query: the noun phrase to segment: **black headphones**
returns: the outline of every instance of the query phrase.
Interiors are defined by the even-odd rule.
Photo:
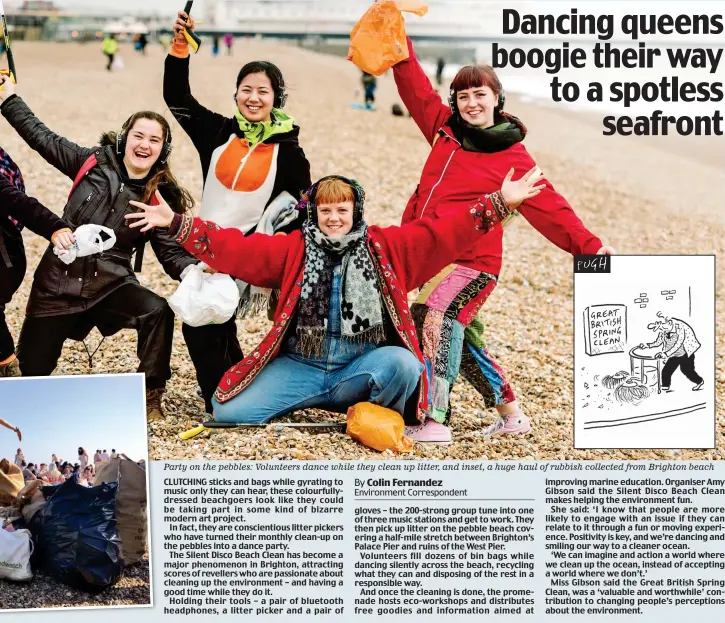
[[[499,80],[497,86],[499,89],[498,98],[498,102],[494,110],[497,113],[501,113],[504,108],[506,97],[504,90]],[[453,113],[457,113],[458,111],[456,99],[456,93],[454,90],[450,90],[448,101],[450,107]]]
[[[131,121],[135,115],[131,115],[124,123],[121,130],[116,137],[116,147],[115,147],[117,156],[122,159],[124,157],[127,140],[127,132]],[[155,164],[164,165],[168,162],[172,149],[172,140],[170,127],[165,127],[165,139],[158,159]]]
[[[305,193],[307,197],[306,209],[308,221],[309,219],[317,224],[316,195],[320,183],[327,180],[336,179],[343,181],[351,187],[354,195],[353,224],[357,224],[363,218],[363,214],[365,197],[365,191],[356,180],[338,175],[330,175],[320,179]]]

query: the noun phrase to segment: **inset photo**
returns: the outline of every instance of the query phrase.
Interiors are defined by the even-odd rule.
[[[147,467],[148,456],[145,409],[145,382],[142,374],[4,379],[0,381],[0,579],[0,609],[28,610],[45,608],[143,606],[152,606],[149,528],[147,509],[148,488]]]

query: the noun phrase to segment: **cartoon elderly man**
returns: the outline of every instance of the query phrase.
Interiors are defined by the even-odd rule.
[[[696,371],[694,361],[695,354],[701,345],[697,339],[691,326],[678,318],[668,318],[658,312],[657,316],[662,320],[649,324],[647,328],[658,332],[658,338],[653,342],[646,345],[652,347],[661,346],[662,350],[656,354],[656,358],[662,358],[666,359],[662,372],[662,389],[667,392],[671,392],[670,386],[673,373],[679,368],[686,377],[694,384],[693,391],[701,390],[704,384],[702,377]]]

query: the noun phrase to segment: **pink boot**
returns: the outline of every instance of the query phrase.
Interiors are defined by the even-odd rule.
[[[405,426],[405,435],[417,442],[422,443],[428,443],[447,444],[451,443],[451,433],[450,428],[430,418],[426,418],[422,424],[417,426]]]
[[[531,428],[530,420],[520,409],[515,412],[501,416],[495,420],[495,422],[483,431],[485,436],[494,436],[507,434],[512,435],[522,435],[530,432]]]

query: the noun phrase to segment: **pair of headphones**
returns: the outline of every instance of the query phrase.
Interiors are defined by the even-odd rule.
[[[121,130],[116,137],[116,145],[115,147],[117,156],[122,159],[125,153],[127,138],[127,133],[131,122],[135,115],[135,113],[125,121]],[[172,143],[171,130],[168,125],[164,128],[165,132],[165,139],[158,159],[155,164],[166,165],[170,156],[172,149]]]
[[[363,218],[363,214],[365,197],[365,191],[355,179],[345,177],[338,175],[330,175],[320,179],[314,184],[310,188],[305,194],[307,198],[306,205],[300,206],[306,208],[307,215],[307,219],[317,223],[316,196],[318,187],[320,183],[327,180],[336,179],[343,181],[352,188],[354,198],[353,217],[353,224],[357,224]]]
[[[499,81],[497,85],[499,89],[498,98],[498,102],[494,110],[497,113],[502,113],[505,105],[506,95],[504,89]],[[458,111],[456,99],[456,93],[454,90],[450,90],[448,101],[450,107],[453,113],[457,113]]]

